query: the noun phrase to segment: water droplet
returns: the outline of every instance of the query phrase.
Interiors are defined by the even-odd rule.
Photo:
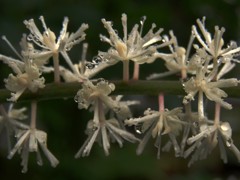
[[[98,78],[97,80],[97,84],[102,83],[107,83],[107,81],[103,78]]]
[[[146,16],[142,16],[140,19],[140,24],[143,25],[146,19]]]
[[[138,134],[142,134],[143,133],[142,130],[142,124],[136,124],[138,125],[134,126],[135,132]]]
[[[226,139],[226,145],[229,149],[231,147],[233,142],[232,139],[228,139],[227,141]]]
[[[40,167],[41,166],[43,165],[43,162],[40,160],[38,160],[37,163]]]
[[[116,34],[117,36],[118,34],[118,30],[114,29],[114,31]]]
[[[199,127],[199,122],[198,121],[194,121],[193,124],[194,127],[197,128]]]
[[[221,57],[219,57],[217,61],[218,64],[221,64],[224,59]]]
[[[92,128],[92,130],[93,132],[97,130],[98,130],[98,128],[95,124]]]
[[[24,173],[26,173],[28,169],[26,168],[28,167],[24,167],[21,172]]]
[[[190,99],[186,97],[184,97],[183,100],[183,104],[188,104],[190,101]]]
[[[77,104],[78,102],[78,97],[80,96],[76,95],[74,98],[74,100]]]
[[[71,48],[70,47],[66,47],[65,49],[66,51],[70,51]]]
[[[102,62],[103,60],[102,56],[94,56],[92,60],[94,62],[92,63],[98,64]]]
[[[105,37],[101,36],[100,37],[100,41],[104,41],[105,39]]]
[[[48,31],[46,31],[43,33],[44,35],[49,37],[49,35]]]
[[[151,115],[152,113],[152,109],[151,108],[147,108],[144,113],[144,115]]]
[[[106,63],[108,63],[110,60],[107,58],[105,58],[104,61]]]
[[[34,40],[33,39],[33,38],[30,34],[28,37],[27,35],[27,40],[30,41]]]
[[[98,56],[103,59],[105,57],[101,54],[98,55]]]
[[[115,113],[119,113],[121,110],[121,108],[117,106],[118,107],[114,107],[113,110]]]
[[[113,92],[115,89],[115,85],[111,83],[110,82],[109,87]]]
[[[86,66],[88,69],[92,69],[95,68],[95,65],[89,62],[88,63],[87,61]]]
[[[225,123],[227,122],[223,123],[222,123],[221,127],[220,125],[222,131],[227,131],[231,128],[230,127],[229,123]]]

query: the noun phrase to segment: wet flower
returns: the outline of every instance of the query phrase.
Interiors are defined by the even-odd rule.
[[[89,44],[85,43],[84,42],[83,47],[81,59],[79,62],[79,63],[73,65],[73,66],[75,70],[73,71],[66,68],[62,66],[60,66],[60,74],[66,82],[81,82],[85,79],[89,79],[96,75],[96,74],[109,66],[109,64],[104,60],[102,56],[94,56],[91,62],[86,60],[86,56],[88,45]],[[79,78],[80,77],[82,78]]]
[[[81,109],[87,109],[91,104],[94,105],[94,100],[95,102],[96,98],[102,98],[103,101],[109,98],[111,98],[107,96],[115,89],[115,85],[111,83],[109,83],[103,79],[99,79],[96,85],[94,85],[91,81],[87,80],[83,82],[82,87],[77,93],[77,94],[75,97],[75,99],[78,103],[78,108]]]
[[[226,48],[223,48],[224,44],[224,41],[222,37],[224,32],[225,32],[225,28],[220,28],[217,26],[215,26],[215,32],[213,38],[212,38],[210,33],[209,33],[205,27],[205,17],[203,17],[202,21],[199,19],[197,19],[197,23],[204,38],[203,40],[202,38],[198,32],[196,26],[192,26],[192,32],[204,49],[207,51],[214,61],[218,60],[220,58],[223,62],[226,61],[231,60],[232,57],[236,54],[240,52],[240,48],[236,46],[236,44],[235,42],[231,42]]]
[[[8,153],[11,149],[11,135],[13,135],[16,130],[20,128],[21,129],[26,129],[29,127],[27,126],[18,120],[22,120],[27,118],[28,117],[24,114],[26,110],[26,108],[22,107],[24,108],[17,109],[13,108],[13,104],[9,105],[9,106],[7,111],[3,105],[0,105],[0,135],[3,131],[4,132],[6,133],[7,143]]]
[[[15,75],[11,73],[12,74],[9,74],[8,78],[4,80],[6,88],[12,92],[11,94],[13,96],[7,100],[16,102],[18,99],[26,89],[28,89],[33,92],[35,92],[40,88],[44,88],[45,79],[42,77],[40,77],[42,73],[41,70],[41,66],[44,64],[39,64],[37,60],[36,63],[26,54],[22,56],[18,53],[6,38],[7,37],[3,37],[3,38],[8,44],[12,50],[16,53],[20,60],[5,56],[6,55],[0,55],[0,60],[1,60],[5,63],[14,71]],[[22,49],[27,49],[29,44],[26,43],[26,36],[23,35],[23,37],[20,43]]]
[[[161,43],[162,38],[159,34],[164,30],[160,28],[159,30],[154,33],[153,31],[156,26],[157,25],[153,24],[152,27],[145,36],[142,36],[142,31],[144,22],[146,18],[145,15],[141,21],[140,20],[141,26],[140,30],[138,30],[139,26],[140,25],[136,24],[131,31],[129,35],[128,36],[127,27],[127,16],[126,14],[122,14],[123,38],[123,39],[120,38],[117,33],[112,27],[112,23],[111,21],[107,21],[103,18],[102,21],[110,36],[108,39],[106,36],[100,35],[100,39],[105,42],[109,43],[112,47],[106,53],[104,52],[100,52],[101,56],[102,55],[111,62],[124,61],[126,61],[131,60],[140,64],[152,61],[156,59],[155,54],[158,48],[159,48],[166,45],[164,44],[159,44],[160,41]]]
[[[12,92],[11,94],[13,96],[7,100],[16,102],[22,94],[26,89],[28,89],[33,92],[36,92],[39,88],[43,88],[45,87],[44,82],[45,84],[45,80],[43,77],[39,77],[41,76],[41,73],[39,69],[31,60],[27,59],[26,60],[24,65],[24,69],[21,69],[17,64],[13,64],[11,65],[14,70],[16,74],[17,75],[9,74],[8,78],[4,80],[6,88]]]
[[[30,128],[25,130],[20,130],[16,133],[17,141],[16,145],[14,147],[10,152],[8,156],[9,160],[10,159],[14,156],[17,151],[21,153],[21,156],[22,160],[21,165],[23,166],[22,173],[26,173],[28,169],[28,164],[29,152],[36,152],[37,156],[37,161],[38,165],[42,165],[43,163],[42,158],[40,152],[40,148],[50,162],[52,167],[56,167],[59,162],[53,154],[48,150],[47,145],[47,135],[45,132],[35,129]]]
[[[106,119],[97,119],[97,121],[95,116],[94,120],[89,121],[87,127],[86,134],[87,132],[88,137],[80,149],[75,156],[75,158],[84,157],[89,155],[91,150],[94,143],[94,142],[98,142],[103,148],[106,156],[109,155],[110,144],[111,140],[113,142],[117,142],[121,148],[123,145],[123,140],[126,140],[133,143],[139,141],[139,139],[137,138],[132,134],[121,128],[120,124],[119,124],[118,120],[114,119],[104,120]]]
[[[75,45],[79,43],[84,40],[86,35],[84,31],[88,28],[88,24],[82,24],[82,25],[75,33],[71,33],[67,32],[67,28],[69,20],[67,17],[65,17],[62,26],[63,26],[59,36],[57,40],[56,41],[56,37],[55,33],[50,30],[45,23],[44,17],[40,15],[40,20],[44,29],[44,31],[42,34],[40,31],[37,27],[33,19],[27,20],[24,21],[24,23],[29,30],[30,30],[30,34],[28,35],[28,39],[33,42],[44,50],[43,52],[42,50],[42,55],[46,56],[49,55],[49,58],[53,52],[54,53],[64,51],[68,51]]]
[[[56,36],[54,32],[53,32],[47,27],[43,16],[40,16],[39,20],[40,19],[42,23],[43,29],[44,27],[44,31],[42,34],[35,24],[34,19],[26,20],[23,22],[30,31],[30,34],[28,35],[28,39],[42,49],[33,51],[28,55],[32,58],[36,58],[45,59],[45,61],[51,57],[53,57],[54,67],[55,82],[59,82],[60,81],[59,70],[59,53],[61,53],[64,58],[66,62],[74,73],[80,76],[75,70],[74,66],[72,62],[67,53],[74,45],[78,44],[82,41],[84,40],[86,35],[84,31],[88,28],[88,24],[82,24],[82,25],[75,33],[71,33],[67,32],[68,19],[69,18],[65,17],[63,23],[63,27],[57,40],[56,41]]]
[[[211,81],[212,79],[208,76],[206,74],[206,68],[202,67],[203,68],[199,68],[197,72],[195,77],[193,77],[189,80],[183,84],[185,90],[187,94],[184,98],[183,103],[186,104],[190,101],[194,100],[194,96],[198,93],[204,93],[209,100],[214,101],[218,103],[222,106],[227,109],[231,109],[233,107],[228,103],[224,101],[223,101],[222,97],[227,97],[227,94],[222,90],[219,88],[237,86],[239,81],[235,78],[227,79],[222,79],[215,81]],[[202,104],[204,103],[202,102],[198,102]],[[201,101],[202,97],[201,100],[199,97],[199,101]]]
[[[182,77],[184,80],[187,76],[187,73],[191,72],[188,70],[191,69],[191,65],[189,68],[189,57],[191,46],[193,42],[194,38],[193,36],[190,37],[189,44],[187,50],[183,47],[178,45],[177,39],[175,35],[174,36],[173,31],[170,31],[170,35],[172,43],[172,44],[169,45],[170,53],[160,53],[162,52],[156,53],[156,55],[157,57],[162,59],[165,61],[165,65],[169,71],[168,72],[160,73],[156,73],[151,75],[146,79],[152,79],[161,78],[170,75],[175,74],[179,72],[181,72]],[[169,38],[168,36],[164,36],[165,43],[166,42],[170,42]]]
[[[212,151],[216,146],[217,144],[219,145],[221,158],[224,162],[225,163],[227,163],[227,158],[225,149],[224,144],[228,148],[234,153],[238,160],[239,162],[240,160],[240,153],[236,146],[233,144],[232,135],[232,130],[228,122],[221,122],[218,124],[210,125],[206,124],[202,124],[200,127],[200,132],[187,140],[188,144],[193,144],[185,151],[184,156],[185,158],[189,156],[192,152],[192,157],[188,165],[190,166],[195,161],[205,159]]]
[[[123,119],[131,116],[131,113],[127,103],[126,105],[126,103],[116,100],[115,100],[111,97],[108,95],[115,89],[115,85],[113,83],[109,83],[105,80],[103,78],[99,78],[101,79],[98,79],[96,85],[94,85],[91,81],[87,80],[83,82],[82,87],[77,93],[75,97],[75,100],[78,104],[78,108],[81,109],[87,109],[90,105],[94,106],[96,102],[96,100],[100,99],[103,103],[105,107],[106,108],[111,110]]]
[[[179,157],[180,149],[180,148],[176,140],[176,136],[178,135],[181,130],[184,123],[184,122],[179,119],[179,116],[181,112],[181,108],[176,108],[170,111],[166,109],[162,112],[156,111],[149,109],[146,110],[143,117],[135,118],[131,118],[127,120],[125,120],[125,124],[130,126],[133,125],[142,125],[141,129],[141,133],[145,133],[144,137],[140,143],[137,149],[137,154],[141,154],[147,142],[151,136],[156,139],[155,145],[158,149],[158,158],[160,158],[161,142],[161,136],[165,134],[168,134],[175,151],[177,157],[178,155]]]

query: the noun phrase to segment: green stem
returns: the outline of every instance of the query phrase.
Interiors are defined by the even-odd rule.
[[[115,84],[116,88],[112,94],[115,95],[119,94],[126,95],[151,95],[158,96],[160,91],[166,95],[186,95],[185,91],[183,90],[181,82],[177,81],[157,81],[141,80],[135,81],[129,80],[128,83],[121,81],[109,81]],[[81,83],[77,82],[72,83],[54,83],[46,84],[45,88],[41,89],[34,93],[28,90],[26,90],[18,100],[18,102],[37,100],[38,101],[43,100],[60,99],[69,98],[73,98],[81,87]],[[228,95],[228,97],[240,97],[240,86],[235,86],[237,87],[222,88]],[[0,89],[0,103],[7,102],[6,99],[10,97],[10,91],[6,89]]]

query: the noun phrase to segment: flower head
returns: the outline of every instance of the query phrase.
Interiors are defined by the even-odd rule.
[[[215,32],[213,37],[211,37],[211,35],[207,30],[205,27],[205,17],[203,17],[202,21],[199,19],[197,19],[197,23],[204,38],[203,40],[202,38],[198,32],[196,26],[192,26],[192,32],[202,46],[208,53],[212,58],[216,60],[220,58],[222,61],[231,60],[231,59],[234,55],[240,51],[240,48],[237,48],[236,43],[232,42],[230,44],[227,48],[223,48],[224,42],[223,38],[222,38],[224,31],[225,33],[225,28],[220,28],[217,26],[215,26]]]
[[[82,25],[75,33],[71,33],[67,32],[67,27],[69,20],[67,17],[64,18],[63,25],[62,29],[59,36],[57,40],[56,41],[56,36],[54,32],[53,32],[48,28],[46,24],[43,16],[39,16],[41,17],[39,18],[42,23],[44,30],[43,34],[40,31],[37,27],[33,19],[27,20],[24,21],[24,23],[29,30],[30,30],[30,34],[28,35],[28,39],[33,42],[40,47],[47,51],[49,55],[52,53],[54,53],[62,51],[68,51],[75,45],[79,43],[84,40],[86,35],[84,31],[88,28],[88,24],[82,24]],[[46,52],[42,52],[45,53],[46,55]]]
[[[184,79],[186,78],[189,67],[188,66],[190,48],[192,44],[194,38],[191,36],[187,50],[183,47],[178,45],[177,39],[173,32],[174,31],[170,31],[170,41],[168,36],[164,36],[164,41],[167,42],[172,42],[168,47],[171,52],[169,53],[156,53],[156,55],[157,57],[162,59],[165,61],[165,65],[169,71],[167,72],[156,74],[156,73],[149,76],[147,79],[154,79],[159,78],[176,73],[181,72],[183,80]]]
[[[11,73],[12,74],[9,74],[8,78],[4,80],[6,88],[12,92],[11,95],[13,96],[7,100],[16,102],[18,99],[26,89],[28,89],[33,92],[35,92],[40,88],[44,88],[45,79],[41,76],[43,63],[36,62],[28,56],[28,53],[23,54],[22,56],[17,53],[17,52],[4,36],[4,39],[18,56],[19,56],[20,60],[9,57],[2,55],[0,55],[0,60],[1,60],[5,63],[14,71],[15,75]],[[20,43],[22,48],[22,49],[26,49],[26,53],[27,52],[30,52],[27,49],[30,48],[30,43],[29,45],[26,41],[26,36],[24,35]]]
[[[105,100],[109,98],[108,95],[115,89],[115,85],[111,83],[109,83],[103,79],[99,79],[96,81],[98,81],[96,85],[95,86],[92,82],[88,80],[83,82],[82,87],[82,89],[80,89],[75,97],[75,99],[78,103],[79,110],[84,108],[87,109],[91,104],[93,105],[96,98],[100,98],[103,100]]]
[[[179,118],[179,116],[181,112],[181,108],[176,108],[170,111],[166,109],[164,112],[154,111],[150,109],[148,109],[144,112],[144,116],[139,118],[131,118],[127,120],[125,120],[125,124],[128,125],[142,125],[141,132],[146,133],[144,137],[140,143],[137,150],[137,154],[141,154],[146,144],[150,137],[156,138],[156,142],[155,145],[158,149],[158,158],[160,158],[161,140],[161,136],[165,134],[168,134],[170,138],[175,150],[176,156],[180,153],[180,149],[178,143],[177,145],[176,137],[179,133],[179,132],[182,128],[182,124],[185,122],[182,122]]]
[[[108,39],[106,36],[100,35],[100,39],[105,42],[109,43],[112,47],[106,52],[101,52],[98,54],[103,55],[104,58],[109,60],[109,63],[115,63],[119,61],[126,61],[131,60],[135,62],[140,64],[148,62],[152,62],[156,59],[155,54],[158,48],[162,47],[167,45],[168,43],[159,44],[163,38],[159,35],[164,29],[160,29],[154,33],[153,31],[156,26],[154,23],[151,28],[145,36],[142,36],[142,31],[144,22],[146,18],[145,15],[141,21],[140,20],[141,26],[140,31],[138,23],[133,27],[128,36],[127,32],[127,15],[122,13],[122,19],[121,17],[123,29],[123,38],[121,39],[118,35],[116,31],[112,27],[112,22],[101,19],[110,36]]]
[[[190,101],[194,100],[194,96],[199,92],[203,92],[209,100],[214,101],[221,104],[224,108],[231,109],[232,107],[230,104],[222,100],[222,97],[227,97],[227,94],[222,90],[219,88],[226,87],[238,86],[238,81],[236,78],[226,79],[222,79],[215,81],[211,81],[210,77],[206,75],[206,70],[205,66],[200,68],[199,67],[195,77],[193,77],[185,83],[183,84],[185,90],[187,94],[184,98],[183,103],[186,104]]]
[[[239,151],[233,143],[232,136],[232,130],[228,122],[222,122],[217,125],[209,125],[205,123],[200,126],[200,132],[187,140],[188,144],[193,144],[185,151],[184,156],[185,158],[189,156],[192,152],[192,157],[188,165],[190,166],[193,162],[198,160],[200,159],[204,159],[210,154],[217,144],[219,144],[220,151],[221,157],[225,164],[226,162],[227,164],[227,159],[226,152],[224,146],[224,145],[230,149],[235,155],[237,158],[239,162],[240,160],[240,153]]]
[[[90,105],[94,107],[98,99],[100,99],[104,105],[107,110],[110,110],[117,114],[117,115],[123,119],[127,118],[131,116],[131,113],[127,103],[122,102],[109,96],[110,93],[115,89],[115,85],[113,83],[109,83],[102,78],[98,79],[96,85],[94,85],[91,81],[87,80],[83,82],[82,87],[77,93],[75,97],[75,101],[78,102],[78,108],[81,109],[87,109]]]
[[[96,120],[92,120],[88,122],[86,133],[87,133],[88,137],[80,149],[75,156],[75,158],[88,156],[89,155],[91,150],[94,143],[95,142],[97,142],[102,145],[105,153],[105,155],[109,155],[110,142],[117,142],[121,148],[123,145],[123,139],[133,143],[139,141],[139,139],[137,138],[132,134],[121,128],[120,124],[119,124],[118,120],[114,119],[115,118],[107,120],[99,119],[93,118]]]
[[[44,33],[41,33],[35,24],[34,20],[33,19],[27,20],[24,21],[25,24],[30,31],[30,34],[28,35],[28,39],[42,49],[38,50],[30,51],[29,56],[32,58],[39,58],[44,60],[45,61],[49,59],[51,57],[53,57],[54,67],[54,78],[55,82],[60,82],[59,69],[59,53],[61,53],[66,62],[70,67],[73,72],[81,78],[80,74],[77,71],[67,53],[74,45],[78,44],[82,41],[84,40],[86,35],[84,31],[88,28],[88,24],[82,24],[82,25],[75,33],[71,33],[67,32],[68,19],[69,18],[65,17],[63,23],[63,27],[57,40],[56,39],[56,35],[48,28],[47,27],[45,22],[43,16],[39,16],[42,23],[44,29]]]
[[[35,129],[27,129],[23,130],[19,130],[16,135],[17,139],[17,142],[13,149],[9,152],[8,158],[11,159],[18,150],[21,154],[22,161],[21,165],[23,166],[22,173],[26,173],[28,169],[28,160],[29,152],[36,152],[37,154],[37,161],[38,165],[42,165],[43,164],[42,159],[40,152],[40,147],[43,152],[50,162],[52,167],[56,167],[59,162],[53,154],[48,150],[47,145],[47,135],[45,132]]]
[[[74,69],[72,71],[62,66],[60,66],[60,73],[63,78],[66,82],[81,82],[85,79],[89,79],[96,75],[96,74],[110,65],[107,63],[106,62],[102,56],[94,56],[92,60],[93,61],[87,61],[86,58],[87,51],[88,45],[87,43],[84,43],[82,52],[81,59],[78,63],[73,65]],[[82,78],[79,78],[80,77]]]
[[[13,96],[9,99],[7,100],[16,102],[18,99],[26,89],[28,89],[33,92],[36,92],[39,88],[43,88],[45,87],[44,82],[45,84],[45,80],[43,77],[39,77],[41,76],[41,73],[38,67],[30,60],[27,61],[29,61],[27,65],[26,63],[23,71],[21,71],[18,66],[17,68],[17,63],[14,68],[19,70],[17,74],[16,75],[10,74],[7,79],[4,80],[6,88],[12,92],[14,92],[10,94]]]
[[[16,131],[19,129],[25,129],[29,127],[18,120],[21,120],[25,119],[28,117],[24,114],[26,110],[26,108],[24,107],[19,109],[13,108],[13,104],[10,104],[7,111],[3,105],[0,105],[0,134],[5,131],[2,131],[5,129],[6,134],[8,153],[11,149],[11,142],[10,138],[12,137],[10,136],[14,134],[15,130]]]

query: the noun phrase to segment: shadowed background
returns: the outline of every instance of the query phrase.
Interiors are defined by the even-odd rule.
[[[49,179],[136,179],[144,180],[151,179],[191,179],[238,178],[239,174],[239,163],[228,149],[229,164],[224,165],[219,156],[218,146],[206,160],[197,162],[188,169],[187,164],[188,160],[174,157],[173,152],[163,153],[160,160],[156,160],[156,150],[153,145],[153,141],[149,142],[147,147],[141,156],[135,155],[136,144],[125,143],[123,148],[119,148],[116,144],[111,144],[110,156],[106,158],[101,147],[95,144],[89,157],[85,158],[74,159],[74,155],[82,145],[86,137],[84,133],[87,121],[93,117],[86,111],[77,109],[77,105],[72,99],[66,100],[43,101],[39,103],[37,127],[48,133],[48,146],[51,151],[60,160],[60,164],[55,168],[51,168],[48,161],[44,160],[44,167],[39,167],[35,161],[35,154],[31,152],[29,162],[29,170],[27,174],[21,174],[20,158],[16,154],[12,160],[7,160],[6,151],[3,147],[4,141],[0,138],[2,142],[0,148],[0,179],[32,179],[36,180]],[[190,34],[192,25],[196,23],[196,19],[206,16],[206,26],[210,32],[214,32],[214,25],[225,26],[224,40],[227,43],[234,39],[239,45],[240,35],[240,2],[236,0],[205,0],[201,1],[183,0],[176,1],[172,0],[163,1],[143,0],[128,1],[118,0],[98,0],[88,1],[66,0],[17,0],[1,0],[0,5],[0,35],[6,35],[16,48],[19,49],[19,41],[23,33],[28,33],[22,20],[33,18],[40,29],[42,27],[38,17],[43,14],[48,27],[58,36],[62,26],[63,17],[68,16],[70,21],[68,31],[74,33],[82,23],[88,23],[90,28],[86,31],[87,35],[85,42],[90,43],[87,56],[89,60],[97,54],[98,50],[106,51],[109,46],[99,40],[99,33],[107,35],[107,31],[102,27],[101,18],[113,21],[114,28],[122,35],[121,14],[126,13],[128,17],[128,30],[130,31],[134,24],[139,23],[141,16],[146,15],[147,19],[144,26],[144,32],[148,31],[152,23],[156,23],[157,28],[164,27],[164,33],[173,30],[178,39],[179,44],[186,47]],[[240,148],[239,127],[239,101],[229,99],[235,103],[234,110],[230,112],[223,110],[222,117],[233,126],[235,144]],[[133,107],[134,116],[142,115],[144,110],[148,107],[156,109],[157,105],[157,97],[141,97],[137,96],[132,98],[141,100],[143,107]],[[108,69],[97,76],[112,79],[122,78],[122,65],[120,63]],[[146,65],[141,68],[140,78],[142,79],[153,72],[160,72],[165,69],[162,62],[158,61],[153,65]],[[181,105],[181,99],[173,96],[167,96],[166,106],[170,109]],[[78,44],[69,55],[76,63],[80,57],[82,47]],[[0,53],[15,57],[5,42],[0,41]],[[6,78],[10,70],[7,66],[0,63],[0,79]],[[208,103],[209,116],[212,116],[212,104]],[[20,105],[30,106],[26,103],[21,103]],[[238,72],[238,68],[231,75]],[[46,77],[50,81],[52,76]],[[0,84],[4,88],[3,80]]]

